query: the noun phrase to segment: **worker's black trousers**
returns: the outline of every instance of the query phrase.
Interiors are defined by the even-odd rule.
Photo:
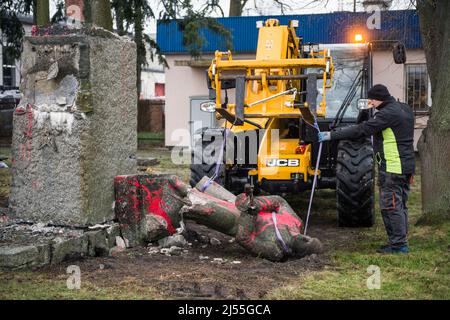
[[[379,201],[382,217],[391,247],[399,247],[407,245],[408,221],[408,215],[407,202],[410,189],[410,183],[412,179],[412,175],[404,175],[384,172],[380,169],[378,179],[379,191]]]

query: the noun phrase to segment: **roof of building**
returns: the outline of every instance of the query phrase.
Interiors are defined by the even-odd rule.
[[[277,18],[283,26],[291,20],[299,20],[297,35],[303,37],[303,43],[318,43],[331,44],[352,42],[355,34],[362,33],[365,41],[380,40],[400,40],[409,48],[422,48],[419,24],[419,19],[415,10],[393,10],[380,12],[380,28],[369,29],[368,25],[374,22],[376,13],[356,12],[340,12],[321,14],[270,16],[253,16],[217,18],[220,23],[230,30],[233,36],[233,52],[248,53],[255,52],[257,44],[257,33],[256,22],[270,18]],[[157,32],[157,41],[164,54],[181,54],[189,52],[183,44],[183,36],[176,21],[172,20],[166,23],[158,21]],[[208,30],[202,29],[205,40],[202,49],[202,53],[213,52],[217,50],[226,50],[225,43],[221,37]]]
[[[21,14],[17,15],[17,16],[20,22],[24,23],[22,24],[27,24],[32,25],[34,22],[33,16],[29,15],[24,15]]]

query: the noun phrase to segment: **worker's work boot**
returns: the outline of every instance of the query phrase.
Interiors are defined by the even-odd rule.
[[[383,250],[391,246],[389,245],[391,244],[383,244],[385,245],[381,245],[377,250],[378,251],[379,250]]]
[[[384,248],[380,248],[376,251],[379,253],[387,254],[396,253],[408,253],[409,251],[409,249],[407,245],[403,245],[405,246],[397,247],[387,246]]]

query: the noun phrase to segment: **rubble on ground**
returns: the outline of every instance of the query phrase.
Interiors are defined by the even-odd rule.
[[[187,242],[182,234],[177,234],[163,238],[158,241],[159,246],[163,248],[169,248],[173,246],[182,247],[184,247],[188,245],[188,242]]]
[[[146,167],[158,165],[160,162],[158,159],[150,157],[146,157],[148,158],[137,158],[137,166],[140,167]]]
[[[91,256],[102,256],[110,254],[112,249],[117,247],[116,240],[120,234],[120,229],[118,224],[114,223],[94,230],[55,226],[52,226],[41,223],[32,224],[19,221],[10,220],[7,224],[0,227],[0,270],[35,269],[50,264],[56,264],[69,259],[76,259]]]
[[[214,246],[216,246],[221,245],[221,241],[216,238],[211,238],[210,240],[210,244]]]

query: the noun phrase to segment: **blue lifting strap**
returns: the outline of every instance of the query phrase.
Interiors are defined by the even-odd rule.
[[[308,207],[307,216],[304,231],[304,235],[306,235],[310,215],[311,211],[312,203],[316,186],[317,182],[318,172],[319,165],[322,152],[322,147],[323,143],[321,142],[320,141],[319,147],[318,154],[316,162],[315,171],[311,193]],[[318,132],[319,134],[320,130],[320,129],[317,122],[317,120],[314,116],[315,121],[313,126]]]
[[[203,192],[209,187],[213,180],[214,181],[219,175],[219,171],[221,163],[223,160],[223,153],[225,146],[227,138],[228,133],[228,129],[226,128],[225,127],[224,133],[224,137],[219,154],[215,167],[214,174],[205,182],[200,191]]]

